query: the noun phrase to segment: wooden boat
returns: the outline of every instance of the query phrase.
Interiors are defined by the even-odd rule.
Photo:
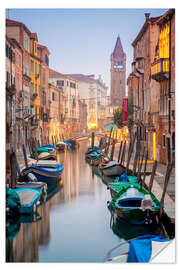
[[[90,153],[85,156],[86,159],[91,159],[89,160],[94,159],[100,158],[101,160],[101,151],[100,150],[96,150]]]
[[[96,146],[92,147],[94,148],[90,147],[89,147],[87,151],[85,152],[85,156],[86,156],[92,153],[98,151],[96,150],[100,151],[100,148]]]
[[[49,167],[56,168],[57,166],[58,165],[56,160],[38,160],[36,166],[43,167]]]
[[[9,194],[16,193],[17,197],[19,197],[20,203],[17,203],[17,207],[14,208],[13,205],[16,204],[17,200],[17,198],[13,203],[12,200],[13,200],[11,196],[11,201],[9,197],[7,199],[7,204],[6,206],[9,212],[9,213],[15,209],[16,213],[23,214],[29,214],[36,213],[37,211],[37,207],[40,203],[39,201],[42,193],[41,189],[23,188],[18,188],[16,189],[10,189],[6,192]]]
[[[41,147],[45,148],[49,150],[53,150],[51,149],[55,150],[55,149],[54,145],[50,144],[46,145],[42,145]]]
[[[123,174],[121,173],[125,173],[126,169],[125,167],[121,165],[116,161],[109,161],[109,162],[102,164],[102,162],[99,166],[100,169],[104,175],[109,176],[117,176]]]
[[[168,248],[169,244],[173,241],[162,236],[154,235],[145,235],[138,237],[135,239],[130,241],[129,247],[127,252],[124,252],[117,256],[108,260],[109,262],[124,263],[142,263],[153,262],[156,257],[165,249]],[[167,262],[169,260],[165,259],[166,263]],[[160,262],[163,263],[163,261]]]
[[[135,176],[127,176],[126,174],[122,174],[122,175],[115,178],[114,181],[114,182],[109,183],[107,189],[110,189],[110,193],[112,198],[121,190],[124,183],[136,183],[137,181],[137,177]],[[126,177],[123,176],[126,175]]]
[[[134,224],[150,224],[155,216],[159,214],[159,212],[162,207],[157,199],[154,195],[150,193],[137,183],[124,183],[119,186],[119,191],[113,198],[111,204],[112,210],[115,214],[121,218],[125,219],[131,223]]]
[[[37,153],[39,154],[43,152],[48,152],[46,153],[54,154],[55,153],[55,149],[51,148],[41,147],[37,147]]]
[[[27,176],[29,173],[33,173],[37,178],[38,181],[47,183],[52,183],[58,181],[60,178],[60,176],[64,168],[63,165],[59,164],[55,164],[57,165],[53,167],[45,166],[29,166],[23,169],[21,173],[21,181],[26,181]]]
[[[56,155],[53,153],[45,152],[43,152],[38,155],[38,160],[56,160]]]

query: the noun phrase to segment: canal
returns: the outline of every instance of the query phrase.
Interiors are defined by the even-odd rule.
[[[34,217],[21,217],[16,220],[6,220],[6,262],[103,262],[112,257],[128,251],[128,240],[134,238],[138,235],[151,233],[158,234],[163,234],[161,229],[153,226],[149,228],[137,226],[137,228],[128,225],[118,221],[112,221],[110,212],[107,207],[107,201],[110,200],[110,194],[100,176],[96,168],[93,168],[86,162],[84,153],[89,145],[88,140],[80,143],[79,149],[75,151],[58,154],[58,161],[64,165],[64,170],[60,182],[56,185],[50,185],[48,188],[48,195],[45,203],[38,207],[38,215]]]

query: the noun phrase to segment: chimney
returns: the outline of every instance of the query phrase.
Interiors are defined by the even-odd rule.
[[[150,13],[145,13],[146,22],[149,18],[150,16]]]

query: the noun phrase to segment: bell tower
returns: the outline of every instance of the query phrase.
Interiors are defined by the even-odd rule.
[[[118,35],[115,47],[113,52],[111,55],[111,86],[110,93],[111,105],[117,107],[122,107],[123,97],[125,96],[126,78],[126,54],[124,53],[121,41],[119,35]]]

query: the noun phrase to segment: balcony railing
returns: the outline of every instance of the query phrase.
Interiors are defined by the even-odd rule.
[[[151,77],[155,80],[159,82],[165,80],[167,80],[169,77],[169,59],[167,58],[161,58],[159,59],[153,63],[152,62],[151,69]]]

